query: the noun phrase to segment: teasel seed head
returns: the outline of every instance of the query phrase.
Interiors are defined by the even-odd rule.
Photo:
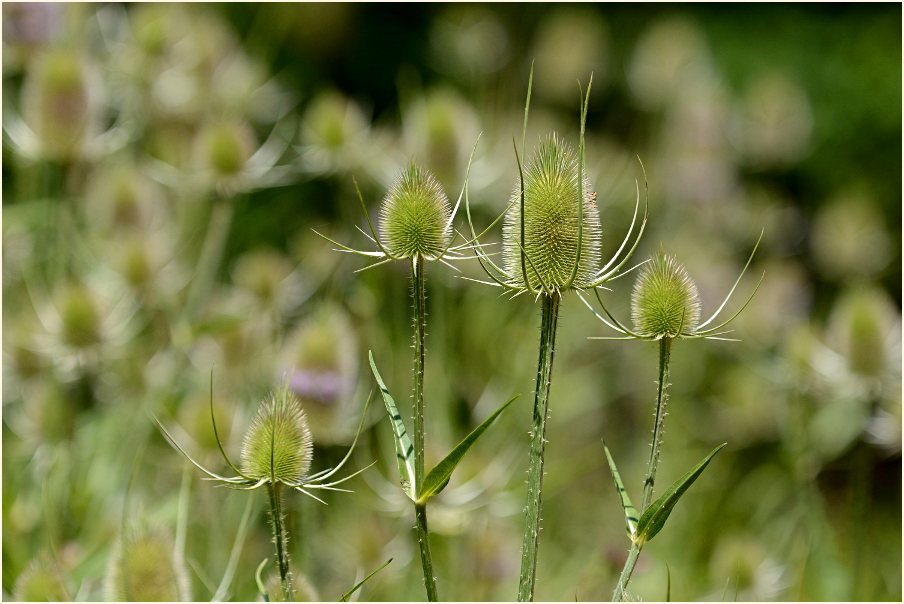
[[[190,589],[186,569],[173,560],[173,540],[164,532],[157,529],[125,536],[117,546],[111,559],[106,580],[107,600],[112,601],[180,601],[190,598]]]
[[[553,134],[540,142],[532,159],[524,168],[524,230],[522,242],[521,183],[517,182],[513,191],[511,207],[506,214],[503,230],[503,244],[505,268],[515,287],[533,290],[542,288],[541,279],[550,289],[560,290],[568,286],[579,289],[590,283],[600,263],[601,231],[599,216],[595,203],[595,197],[585,173],[579,176],[579,159],[566,143]],[[578,267],[573,283],[571,278],[577,261]],[[522,246],[528,260],[522,264]],[[579,229],[581,250],[578,258]]]
[[[298,483],[306,476],[310,468],[313,452],[313,443],[306,416],[298,398],[286,388],[275,394],[271,394],[259,408],[250,428],[244,438],[241,455],[242,471],[244,475],[256,480],[271,478],[272,482]]]
[[[92,89],[90,69],[78,52],[65,48],[54,48],[37,57],[33,68],[28,71],[23,88],[23,117],[40,141],[44,152],[52,158],[67,160],[78,154],[80,147],[94,124],[98,108],[95,96]]]
[[[101,337],[101,314],[93,297],[87,289],[81,286],[75,285],[66,288],[60,293],[58,303],[62,326],[62,340],[68,345],[78,349],[84,349],[100,341]]]
[[[199,133],[198,152],[202,165],[210,169],[218,176],[230,176],[240,172],[252,154],[257,145],[254,134],[248,125],[242,122],[225,121],[210,124]]]
[[[632,317],[636,332],[643,337],[652,339],[673,338],[682,333],[693,332],[700,320],[700,302],[696,286],[687,273],[684,267],[673,257],[660,250],[659,254],[646,265],[637,279],[632,296]]]
[[[71,601],[71,595],[66,586],[65,581],[58,568],[43,556],[39,556],[30,562],[28,566],[20,573],[13,587],[12,596],[14,601],[27,602],[52,602]]]
[[[380,211],[381,221],[381,239],[388,252],[394,257],[403,259],[421,256],[427,259],[438,259],[447,248],[452,236],[450,202],[433,174],[412,162],[401,174],[390,189],[383,201]]]

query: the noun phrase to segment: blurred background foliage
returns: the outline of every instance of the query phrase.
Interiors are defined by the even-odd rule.
[[[257,403],[289,373],[314,425],[316,471],[341,459],[372,383],[365,360],[370,348],[400,403],[410,387],[410,308],[406,270],[394,264],[359,273],[363,260],[334,252],[311,228],[360,248],[365,224],[352,184],[356,177],[372,213],[397,172],[412,158],[434,171],[452,199],[458,195],[471,146],[482,130],[469,187],[476,224],[486,225],[504,208],[517,173],[510,142],[519,132],[530,61],[536,68],[528,143],[552,129],[577,142],[579,81],[594,77],[588,120],[588,166],[598,197],[609,254],[628,228],[641,157],[650,183],[650,223],[636,258],[643,259],[663,246],[683,260],[711,310],[733,281],[762,227],[766,236],[738,298],[766,271],[762,290],[736,324],[741,343],[684,341],[673,349],[673,395],[660,475],[667,485],[720,441],[729,443],[642,556],[631,589],[645,599],[663,599],[669,568],[673,600],[901,600],[901,12],[898,5],[241,4],[3,4],[3,598],[29,599],[255,599],[254,568],[272,552],[262,496],[214,488],[165,443],[149,418],[157,414],[202,462],[220,467],[207,409],[210,370],[220,428],[234,457]],[[465,460],[446,491],[430,506],[440,594],[450,600],[511,600],[516,592],[527,442],[539,318],[531,299],[507,300],[437,264],[428,271],[427,458],[435,462],[511,393],[523,394]],[[607,330],[572,296],[563,304],[552,398],[537,599],[607,600],[628,550],[621,513],[600,446],[605,437],[632,492],[639,494],[652,421],[656,346],[586,340]],[[391,556],[395,560],[358,594],[364,600],[422,600],[410,512],[396,483],[390,428],[375,404],[353,465],[380,462],[322,504],[289,497],[290,548],[302,598],[334,599]],[[621,317],[627,316],[630,276],[604,295]],[[479,267],[464,262],[461,275],[480,278]]]

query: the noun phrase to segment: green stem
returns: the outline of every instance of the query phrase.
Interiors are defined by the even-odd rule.
[[[424,406],[424,394],[423,390],[424,376],[425,346],[424,348],[426,324],[424,259],[418,255],[412,264],[412,293],[414,309],[414,434],[415,460],[415,477],[418,489],[423,482],[425,471],[424,453],[425,449]]]
[[[538,367],[532,425],[525,528],[523,537],[521,570],[518,601],[533,601],[540,525],[540,514],[546,426],[551,375],[560,297],[557,292],[552,295],[542,297],[542,317]]]
[[[655,478],[660,458],[660,453],[664,420],[668,401],[668,388],[670,351],[672,339],[667,337],[660,340],[659,372],[656,409],[650,457],[647,474],[644,483],[644,493],[640,513],[644,512],[652,500]]]
[[[433,602],[438,601],[437,591],[435,577],[433,570],[432,556],[430,548],[427,524],[426,503],[415,503],[417,539],[422,562],[423,570],[428,601]]]
[[[619,602],[624,601],[626,594],[626,588],[640,553],[642,546],[635,543],[632,543],[628,558],[621,574],[613,595],[612,602]]]
[[[650,456],[647,473],[644,483],[644,492],[643,499],[639,512],[641,516],[650,504],[652,499],[656,474],[660,457],[663,427],[668,399],[669,360],[672,338],[662,338],[660,342],[659,373],[656,410]],[[628,557],[613,594],[613,601],[623,601],[626,594],[626,590],[641,550],[644,543],[632,542]]]
[[[286,602],[292,601],[293,597],[289,573],[289,565],[285,530],[283,526],[283,519],[281,507],[281,484],[268,483],[267,487],[270,503],[271,524],[273,529],[274,541],[276,546],[277,558],[283,593]]]
[[[424,376],[426,322],[426,306],[424,260],[422,256],[417,256],[412,263],[412,293],[414,309],[414,438],[415,464],[415,494],[417,495],[425,477]],[[427,526],[426,501],[422,504],[415,504],[417,538],[422,564],[425,584],[428,600],[432,602],[438,600]]]

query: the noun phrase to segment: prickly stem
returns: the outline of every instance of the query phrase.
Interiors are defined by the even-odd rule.
[[[528,476],[528,490],[522,550],[522,559],[518,601],[533,601],[540,525],[540,515],[546,426],[556,330],[560,298],[558,292],[552,295],[542,297],[542,317],[535,399],[531,436],[530,461]]]
[[[657,401],[650,455],[647,474],[644,483],[644,495],[640,510],[641,515],[652,501],[655,478],[658,467],[663,436],[664,421],[668,400],[668,387],[671,338],[665,337],[660,340],[659,378],[657,392]]]
[[[268,483],[267,487],[270,503],[270,516],[277,553],[277,558],[284,598],[288,602],[293,600],[293,596],[289,571],[289,564],[287,548],[287,535],[283,525],[283,519],[281,507],[281,484]]]
[[[415,489],[419,489],[423,483],[425,472],[424,384],[425,338],[426,326],[424,258],[419,255],[412,262],[412,293],[414,309],[414,441],[415,455]],[[424,575],[425,586],[429,602],[438,600],[427,526],[426,503],[420,504],[415,504],[417,538]]]
[[[654,487],[655,477],[659,462],[664,420],[668,401],[668,388],[670,351],[672,340],[666,337],[660,340],[659,378],[657,392],[657,402],[651,446],[651,452],[648,469],[644,483],[644,497],[638,514],[642,515],[649,505],[652,499]],[[643,546],[643,541],[632,543],[625,565],[613,594],[613,601],[623,601],[626,595],[626,590],[641,550]]]

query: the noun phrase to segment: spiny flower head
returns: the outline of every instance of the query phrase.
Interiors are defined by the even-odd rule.
[[[118,545],[111,560],[106,581],[107,595],[110,601],[182,601],[189,592],[188,577],[185,569],[174,561],[172,554],[172,539],[162,531],[150,530],[150,531],[124,536]]]
[[[452,235],[451,221],[452,213],[449,201],[433,174],[411,162],[394,183],[385,197],[380,210],[382,239],[387,250],[392,256],[401,259],[422,256],[427,259],[440,258],[449,245]]]
[[[71,597],[63,577],[56,566],[43,557],[33,559],[17,578],[12,591],[13,600],[23,602],[35,602],[70,601]]]
[[[211,420],[215,440],[223,459],[236,476],[226,477],[208,470],[189,455],[173,438],[160,422],[155,420],[163,435],[170,444],[211,480],[236,490],[253,490],[266,485],[285,485],[323,503],[321,499],[308,491],[317,489],[326,490],[345,490],[336,487],[368,468],[365,468],[340,479],[331,479],[345,464],[351,456],[358,439],[370,402],[368,398],[357,432],[351,446],[343,459],[336,467],[309,474],[311,465],[313,444],[306,417],[298,398],[289,391],[288,383],[277,393],[269,395],[261,405],[244,439],[241,454],[241,470],[232,462],[227,455],[220,439],[214,414],[212,380],[211,378],[210,406]]]
[[[23,89],[23,118],[41,142],[44,152],[53,157],[69,160],[76,153],[91,128],[97,112],[97,105],[91,86],[89,69],[78,52],[58,47],[47,52],[37,58],[34,68],[28,72]]]
[[[554,133],[541,141],[524,172],[523,192],[524,196],[523,236],[522,238],[521,182],[516,183],[503,228],[503,242],[505,269],[514,287],[535,290],[544,285],[553,290],[587,287],[593,281],[600,262],[601,232],[599,215],[589,181],[579,168],[579,157]],[[522,265],[522,248],[528,262]]]
[[[297,484],[307,475],[311,465],[313,444],[306,417],[300,402],[294,394],[285,389],[276,394],[271,394],[259,408],[250,428],[244,438],[241,455],[241,465],[243,474],[255,480],[269,479],[273,482]]]
[[[224,122],[209,124],[199,133],[197,143],[197,151],[201,165],[211,170],[218,176],[229,176],[237,174],[245,165],[257,147],[254,134],[248,125],[240,122]]]
[[[594,337],[590,339],[625,339],[656,340],[680,338],[685,339],[707,339],[730,340],[719,336],[731,332],[723,329],[736,318],[749,304],[762,282],[763,275],[746,301],[734,315],[715,326],[710,326],[724,309],[750,264],[762,238],[762,232],[743,269],[722,303],[707,320],[700,322],[701,305],[696,287],[683,266],[673,257],[664,253],[661,249],[657,256],[649,260],[637,279],[632,296],[632,317],[634,325],[633,331],[613,316],[603,303],[598,291],[594,292],[606,316],[601,315],[579,294],[585,305],[606,325],[622,335],[615,337]]]
[[[521,154],[513,140],[519,173],[510,203],[504,212],[490,227],[503,218],[503,261],[499,267],[485,250],[471,221],[467,185],[464,194],[472,245],[477,258],[491,282],[480,282],[510,291],[513,297],[526,293],[537,296],[558,296],[569,290],[592,290],[630,271],[620,272],[635,250],[646,226],[648,205],[645,201],[643,217],[633,244],[625,251],[635,229],[640,205],[640,186],[636,181],[637,196],[633,218],[625,238],[609,260],[601,267],[602,232],[596,202],[596,193],[592,191],[586,175],[585,130],[592,75],[585,94],[581,99],[579,146],[576,154],[553,133],[541,141],[529,163],[525,166],[521,161],[524,151],[533,74],[531,69],[522,130]]]
[[[659,254],[646,265],[636,280],[632,296],[632,317],[636,333],[651,339],[673,338],[683,331],[693,332],[700,320],[700,302],[696,286],[683,266],[673,257],[660,250]]]

